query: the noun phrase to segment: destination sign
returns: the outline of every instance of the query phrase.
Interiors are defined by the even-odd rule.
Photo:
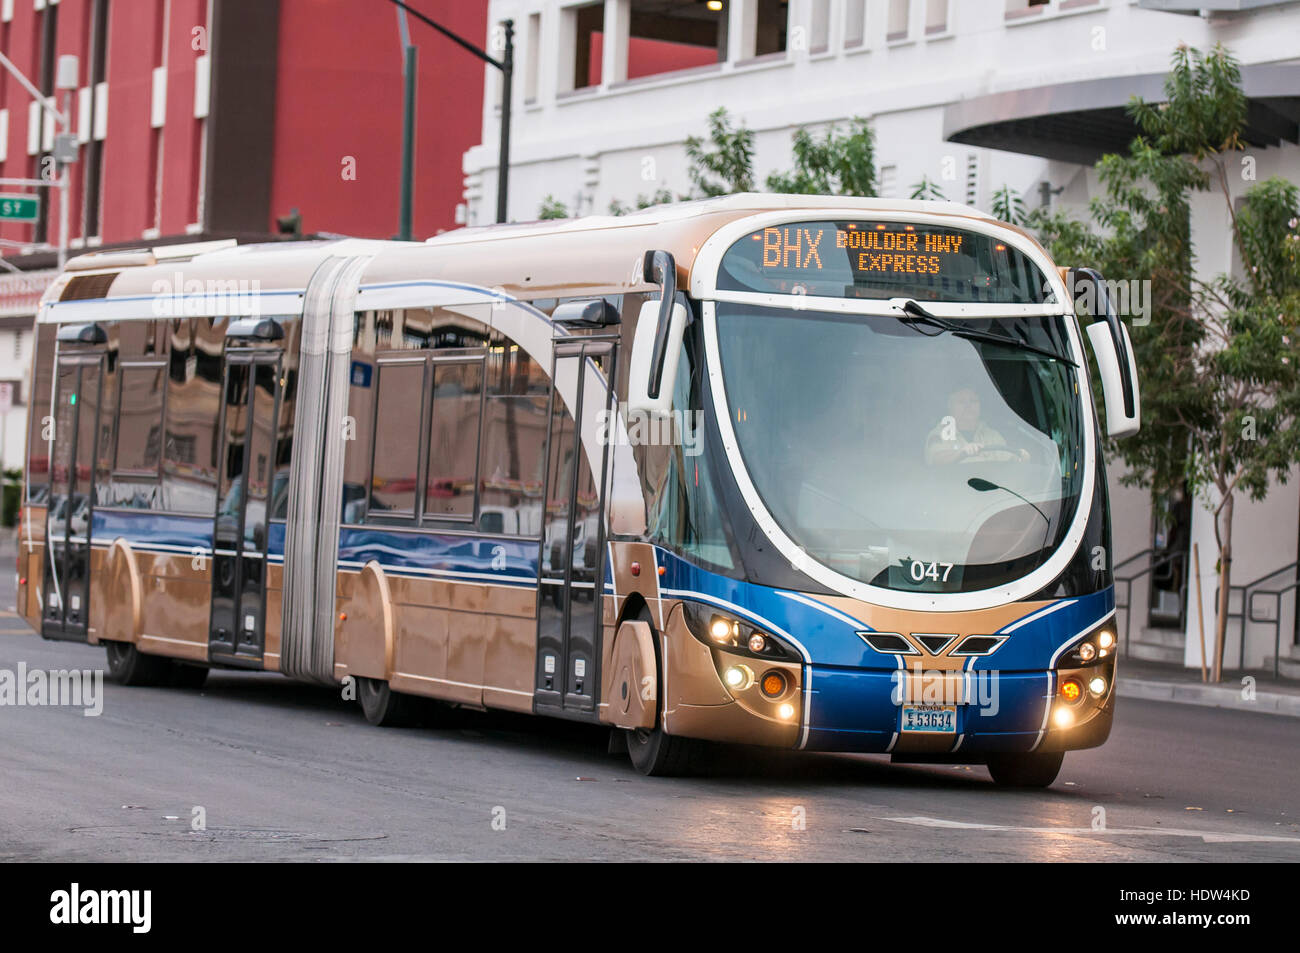
[[[733,245],[724,256],[719,282],[720,289],[820,296],[882,298],[901,296],[961,302],[1042,303],[1048,290],[1042,272],[1019,250],[983,233],[920,224],[855,222],[812,222],[777,225],[757,230]]]

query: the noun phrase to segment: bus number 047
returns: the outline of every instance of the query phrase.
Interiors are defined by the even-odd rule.
[[[912,580],[919,583],[928,578],[935,581],[947,582],[954,564],[950,563],[931,562],[927,564],[923,561],[913,559],[910,563],[909,573]]]

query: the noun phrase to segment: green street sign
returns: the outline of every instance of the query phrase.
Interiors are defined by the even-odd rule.
[[[39,218],[39,200],[36,196],[18,195],[0,195],[0,220],[14,221],[33,222]]]

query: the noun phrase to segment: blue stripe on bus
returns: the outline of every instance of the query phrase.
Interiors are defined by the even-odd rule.
[[[539,541],[457,535],[446,535],[389,531],[376,527],[346,527],[340,530],[339,566],[359,567],[373,560],[378,561],[386,571],[393,570],[413,575],[447,575],[514,585],[536,585],[540,545]]]
[[[195,550],[210,551],[212,544],[213,520],[211,516],[193,516],[142,510],[135,511],[95,509],[92,514],[92,536],[95,543],[111,544],[116,538],[123,538],[135,547],[187,552]]]
[[[488,581],[511,585],[536,585],[540,544],[536,541],[455,535],[397,532],[374,527],[340,529],[339,558],[340,568],[355,569],[374,559],[387,571],[398,575],[462,577],[465,581]],[[138,550],[211,553],[214,518],[142,510],[136,511],[96,509],[93,514],[93,538],[96,545],[108,545],[122,537]],[[267,557],[270,562],[283,562],[286,524],[273,521],[268,528]]]

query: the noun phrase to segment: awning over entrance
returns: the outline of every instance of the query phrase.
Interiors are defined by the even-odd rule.
[[[1124,152],[1138,130],[1125,109],[1133,95],[1151,103],[1164,100],[1163,73],[1111,77],[1008,91],[958,101],[945,109],[944,138],[948,141],[1090,165],[1107,152]],[[1242,66],[1242,85],[1248,99],[1246,142],[1253,147],[1277,146],[1283,142],[1300,143],[1300,64]]]
[[[59,273],[58,269],[44,269],[36,271],[31,271],[0,273],[0,318],[19,317],[26,318],[29,325],[36,312],[42,295]]]

